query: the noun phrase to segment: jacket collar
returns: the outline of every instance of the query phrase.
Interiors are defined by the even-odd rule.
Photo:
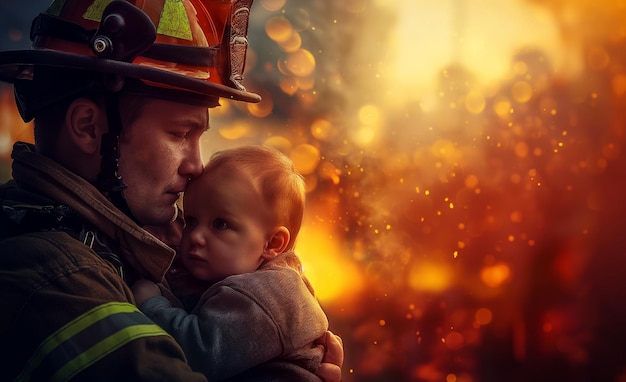
[[[140,226],[118,209],[89,182],[68,170],[49,158],[35,152],[33,145],[22,142],[16,142],[12,151],[13,164],[13,178],[19,185],[36,190],[47,197],[57,202],[68,206],[82,216],[89,222],[119,244],[122,257],[143,277],[156,282],[161,282],[174,257],[175,251]]]

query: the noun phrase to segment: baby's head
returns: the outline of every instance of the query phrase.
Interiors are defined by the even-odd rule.
[[[184,264],[199,279],[214,281],[231,275],[252,272],[265,262],[284,252],[292,249],[301,226],[305,199],[305,187],[303,178],[295,169],[292,162],[278,150],[262,146],[245,146],[218,152],[212,156],[202,175],[190,182],[183,199],[186,224],[181,243],[180,254]]]
[[[269,146],[255,145],[248,145],[216,152],[210,159],[204,170],[204,175],[219,171],[226,173],[238,172],[246,176],[252,186],[258,192],[273,218],[272,224],[285,226],[289,230],[290,240],[286,250],[292,250],[301,226],[304,210],[306,190],[304,180],[301,174],[297,172],[292,161],[280,151]]]

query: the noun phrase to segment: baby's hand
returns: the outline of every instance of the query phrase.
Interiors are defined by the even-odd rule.
[[[136,306],[140,307],[145,301],[152,297],[161,295],[160,288],[153,282],[143,279],[136,281],[131,288],[134,294],[136,302]]]

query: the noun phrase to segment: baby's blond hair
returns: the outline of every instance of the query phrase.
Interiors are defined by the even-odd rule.
[[[286,250],[292,250],[301,226],[304,211],[305,197],[305,184],[303,176],[296,170],[292,161],[284,154],[278,150],[268,146],[258,145],[248,145],[219,151],[213,154],[204,169],[205,173],[220,169],[224,169],[236,171],[244,171],[252,183],[258,188],[259,192],[269,208],[275,215],[276,223],[285,226],[290,232],[290,241]]]

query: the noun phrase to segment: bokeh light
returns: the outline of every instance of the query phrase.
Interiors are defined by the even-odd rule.
[[[347,382],[428,381],[465,382],[500,381],[626,381],[623,346],[626,341],[626,284],[623,251],[626,181],[623,175],[626,167],[626,3],[622,1],[490,0],[349,0],[345,1],[259,0],[253,8],[249,32],[250,45],[244,85],[264,98],[258,105],[221,100],[222,106],[210,111],[212,127],[203,139],[204,158],[222,148],[252,143],[272,145],[290,156],[308,183],[306,215],[296,246],[307,275],[329,317],[330,329],[342,336],[346,350],[343,380]],[[0,94],[0,155],[3,180],[10,177],[10,146],[16,140],[32,141],[32,125],[20,123],[8,85]],[[7,43],[24,42],[29,33],[6,21],[0,30]]]

